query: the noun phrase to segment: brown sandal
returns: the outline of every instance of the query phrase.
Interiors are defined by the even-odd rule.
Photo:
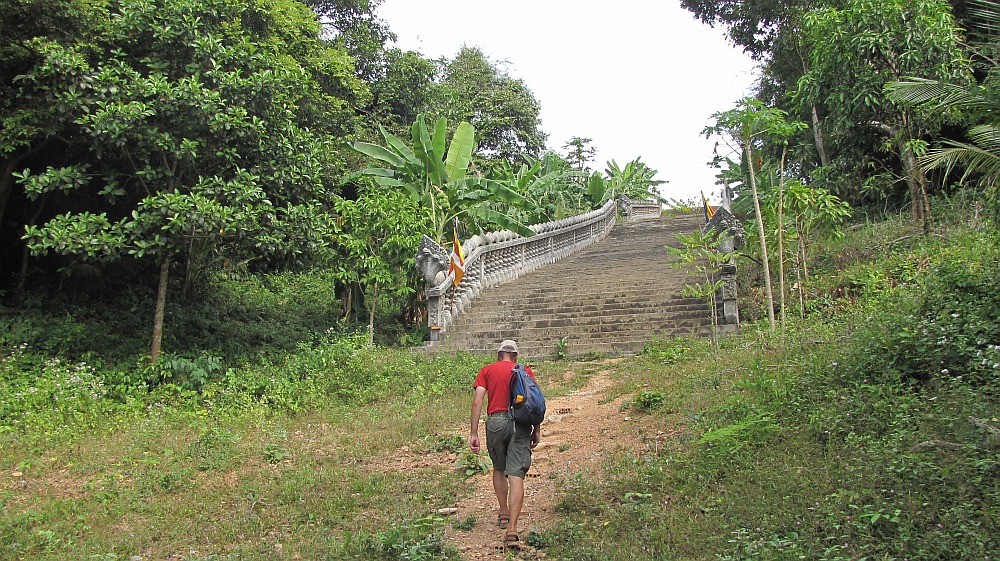
[[[505,535],[504,542],[504,550],[521,550],[521,545],[519,537],[517,533],[512,532]]]
[[[510,521],[510,515],[498,514],[498,525],[500,529],[506,529]]]

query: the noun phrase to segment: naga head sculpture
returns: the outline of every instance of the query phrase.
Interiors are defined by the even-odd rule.
[[[422,275],[425,281],[428,286],[436,286],[445,280],[450,261],[449,256],[446,250],[424,234],[418,248],[415,258],[415,265]]]
[[[727,234],[731,239],[725,241],[720,245],[719,250],[722,253],[731,253],[742,246],[745,238],[745,231],[740,221],[729,211],[724,207],[719,207],[711,218],[702,229],[703,234],[708,235],[711,231],[717,236],[721,234]]]

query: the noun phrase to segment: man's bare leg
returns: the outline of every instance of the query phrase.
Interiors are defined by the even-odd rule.
[[[510,510],[508,506],[508,483],[503,471],[495,469],[493,471],[493,485],[499,506],[499,514],[502,516],[509,516]]]
[[[509,488],[509,502],[510,522],[506,534],[517,533],[517,526],[519,515],[520,515],[524,499],[524,486],[522,477],[511,476],[507,477]]]

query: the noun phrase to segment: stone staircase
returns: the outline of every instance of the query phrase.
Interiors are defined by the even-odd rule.
[[[664,250],[665,245],[679,246],[673,234],[694,232],[704,224],[704,218],[696,213],[616,225],[607,238],[571,256],[480,295],[449,328],[437,345],[438,350],[460,350],[493,354],[502,339],[513,339],[518,342],[523,360],[556,357],[561,350],[571,357],[590,353],[629,354],[641,351],[644,344],[654,338],[703,333],[710,325],[710,316],[705,301],[680,296],[683,285],[698,280],[684,272],[671,267],[672,257]]]

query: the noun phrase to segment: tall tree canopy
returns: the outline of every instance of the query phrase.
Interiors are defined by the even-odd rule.
[[[326,36],[331,37],[338,47],[345,49],[355,60],[355,72],[358,77],[369,82],[377,81],[383,75],[387,61],[385,57],[387,43],[395,40],[395,36],[390,30],[387,23],[377,17],[377,9],[383,0],[301,0],[318,14],[327,29]]]
[[[722,24],[726,27],[729,38],[736,44],[742,46],[747,53],[758,59],[764,58],[771,50],[776,39],[803,10],[817,6],[817,2],[812,2],[805,0],[681,0],[681,6],[690,11],[703,22],[710,25]]]
[[[803,180],[821,185],[856,204],[877,203],[909,204],[916,219],[926,215],[927,193],[933,191],[916,162],[921,151],[943,133],[941,119],[929,119],[888,99],[884,84],[910,76],[921,76],[962,84],[971,79],[964,40],[953,15],[957,11],[967,18],[966,0],[822,0],[814,3],[801,0],[684,0],[682,4],[705,23],[724,25],[730,38],[761,62],[762,73],[756,98],[810,125],[783,144],[763,147],[760,153],[776,161],[786,150],[791,171]]]
[[[266,255],[295,249],[267,238],[291,235],[300,225],[285,224],[283,217],[300,216],[305,207],[330,198],[327,191],[340,169],[323,139],[345,135],[354,125],[353,101],[365,92],[353,77],[348,56],[319,42],[317,22],[298,2],[279,0],[267,8],[253,0],[243,2],[187,0],[126,1],[104,14],[95,26],[96,36],[67,44],[46,40],[34,41],[39,63],[21,77],[19,93],[24,99],[41,99],[57,106],[62,117],[52,135],[67,148],[58,166],[20,171],[21,184],[32,201],[73,209],[30,230],[33,248],[101,260],[114,260],[128,253],[139,256],[185,253],[194,238],[208,238],[231,245],[250,240],[254,251]],[[257,213],[255,220],[230,223],[229,213]],[[72,235],[86,230],[88,237]]]
[[[77,262],[105,263],[127,259],[153,259],[161,266],[161,288],[174,262],[183,262],[189,277],[207,259],[221,257],[288,260],[324,245],[333,187],[343,168],[330,144],[355,128],[355,106],[368,92],[354,76],[350,56],[321,40],[319,23],[303,4],[292,0],[123,0],[92,11],[89,27],[72,37],[38,37],[22,43],[32,53],[32,64],[16,78],[18,103],[6,110],[5,122],[35,122],[45,126],[15,128],[0,150],[14,155],[19,147],[58,146],[37,159],[21,158],[13,173],[23,191],[22,210],[29,248],[36,253],[55,252]]]
[[[517,161],[523,155],[540,157],[545,146],[546,135],[540,128],[540,104],[522,80],[512,78],[489,59],[479,48],[463,47],[454,59],[445,62],[438,90],[438,107],[441,113],[451,121],[468,121],[475,127],[480,153],[486,157]]]
[[[879,144],[889,142],[895,149],[902,172],[901,182],[907,184],[914,219],[925,219],[927,210],[925,177],[915,162],[924,137],[938,131],[940,124],[922,120],[911,111],[889,100],[884,89],[887,83],[918,74],[928,77],[966,83],[970,77],[968,63],[960,46],[961,39],[947,4],[942,0],[847,0],[842,8],[815,9],[805,16],[803,32],[810,47],[809,69],[800,79],[794,98],[802,107],[819,107],[824,127],[834,139],[845,138],[849,141],[873,129],[879,132]]]

